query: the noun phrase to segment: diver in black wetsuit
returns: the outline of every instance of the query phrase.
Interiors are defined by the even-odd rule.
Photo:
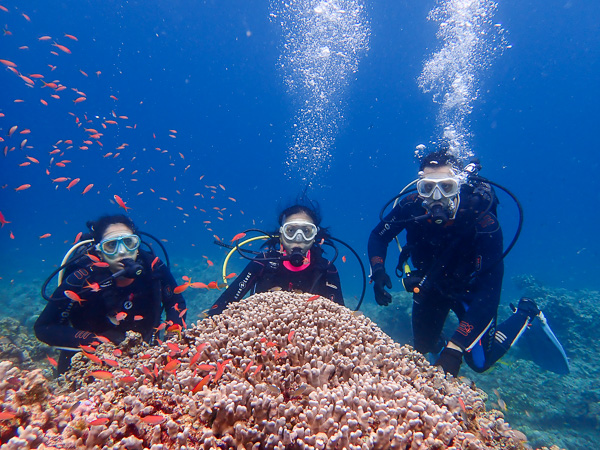
[[[284,210],[279,216],[280,232],[279,239],[272,239],[266,244],[267,250],[257,256],[233,282],[206,313],[212,315],[221,313],[229,303],[241,300],[248,292],[259,293],[277,289],[293,292],[306,292],[323,296],[343,306],[344,304],[339,275],[335,266],[322,256],[323,251],[319,242],[328,237],[327,231],[319,227],[320,217],[316,207],[297,204]]]
[[[474,371],[483,372],[504,355],[540,311],[532,300],[522,299],[514,314],[501,324],[496,326],[497,309],[499,305],[504,268],[502,231],[496,216],[497,199],[493,189],[488,183],[469,180],[467,172],[463,172],[457,159],[443,149],[422,158],[416,192],[405,196],[371,232],[368,244],[368,251],[376,301],[381,305],[389,305],[392,296],[384,289],[392,286],[385,269],[387,246],[399,233],[405,230],[407,243],[401,253],[398,269],[402,270],[409,257],[415,269],[403,279],[404,287],[413,294],[412,324],[415,349],[422,353],[440,353],[436,363],[448,373],[457,376],[463,358]],[[454,311],[461,323],[447,342],[442,338],[442,328],[450,310]]]
[[[68,268],[69,274],[50,297],[49,302],[34,325],[36,337],[44,343],[63,349],[58,368],[59,374],[68,368],[71,357],[80,345],[87,345],[98,340],[97,335],[103,336],[115,343],[121,342],[129,330],[141,333],[145,342],[152,342],[161,320],[162,310],[166,312],[167,323],[182,325],[184,317],[179,317],[181,311],[186,309],[185,301],[181,295],[172,293],[176,283],[168,267],[150,252],[140,249],[141,240],[131,219],[123,215],[102,216],[96,222],[89,222],[93,242],[88,251],[89,256],[84,256]]]

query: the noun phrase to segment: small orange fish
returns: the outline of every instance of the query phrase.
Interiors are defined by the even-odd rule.
[[[117,357],[123,356],[122,355],[122,351],[119,349],[114,349],[113,351],[113,355]]]
[[[151,357],[151,355],[149,354],[144,354],[142,355],[138,358],[143,360],[147,359],[150,359]]]
[[[56,47],[62,51],[68,54],[70,54],[72,53],[70,49],[69,49],[65,46],[56,43],[52,44],[52,45]]]
[[[69,190],[78,183],[79,183],[80,179],[81,178],[75,178],[68,184],[67,189]]]
[[[166,421],[166,418],[162,416],[158,415],[149,415],[142,418],[141,419],[143,422],[151,425],[155,425],[160,424]]]
[[[135,377],[133,376],[125,376],[119,379],[119,383],[127,384],[131,384],[137,381]]]
[[[44,239],[49,237],[52,235],[49,233],[45,233],[47,234],[44,234],[40,236],[39,235],[39,239]]]
[[[207,286],[210,289],[218,289],[218,283],[215,281],[210,282]]]
[[[123,208],[125,211],[126,213],[130,208],[131,210],[131,207],[127,207],[125,202],[117,195],[115,193],[114,197],[114,201],[115,200],[119,207]]]
[[[194,394],[202,390],[204,386],[208,384],[212,375],[213,374],[209,373],[193,388],[191,392]]]
[[[2,412],[0,412],[0,420],[7,420],[14,419],[16,416],[16,414],[4,411]]]
[[[214,263],[210,260],[207,259],[207,262],[208,266],[214,266]]]
[[[102,343],[107,343],[112,342],[107,338],[103,336],[97,335],[96,335],[95,337]]]
[[[63,182],[68,180],[68,178],[64,177],[59,177],[55,179],[52,179],[53,184],[54,183],[58,183]]]
[[[109,366],[112,367],[118,367],[119,365],[118,361],[110,359],[105,358],[101,360]]]
[[[47,359],[50,364],[54,367],[57,367],[58,365],[58,363],[54,358],[47,356]]]
[[[342,259],[343,263],[347,262],[346,261],[346,256],[344,255],[343,254]]]
[[[179,316],[179,318],[182,318],[186,313],[188,309],[188,308],[183,309],[185,310],[180,311]]]
[[[94,184],[91,184],[87,185],[84,189],[82,193],[82,195],[83,195],[90,191],[89,190],[93,188]]]
[[[124,320],[127,316],[127,313],[122,311],[116,314],[115,319],[120,322],[120,321]]]
[[[0,59],[0,63],[1,63],[7,66],[8,67],[17,67],[17,65],[13,62],[8,60]]]
[[[169,349],[175,352],[179,352],[181,351],[179,347],[176,343],[168,342],[167,345]]]
[[[92,421],[88,423],[91,426],[97,426],[104,425],[109,422],[109,418],[103,417],[105,418],[99,418]]]
[[[208,288],[208,287],[205,283],[199,282],[194,282],[190,284],[190,287],[195,288]]]
[[[85,300],[83,299],[76,293],[72,291],[66,290],[65,293],[65,297],[69,298],[68,299],[78,303],[81,305]]]
[[[154,270],[154,267],[159,260],[159,256],[155,257],[151,264],[151,270]]]
[[[92,354],[90,354],[82,350],[82,354],[95,363],[100,364],[102,364],[102,362],[100,358]]]
[[[86,256],[91,260],[95,262],[100,262],[100,259],[96,256],[92,254],[87,253]]]
[[[163,330],[166,326],[167,325],[166,322],[164,322],[159,325],[159,326],[155,328],[158,332],[159,331]]]
[[[81,232],[79,232],[76,236],[75,241],[74,239],[73,245],[77,243],[80,239],[83,233]]]
[[[231,273],[229,274],[224,278],[229,279],[236,277],[238,275],[235,273]]]
[[[246,236],[246,233],[241,232],[241,233],[236,234],[231,240],[230,242],[234,243],[233,242],[241,239]]]
[[[1,211],[0,214],[0,223],[2,228],[5,224],[8,224],[12,222],[6,221],[6,220]]]
[[[135,315],[134,317],[134,321],[138,321],[143,320],[144,317],[141,315]]]
[[[320,295],[315,295],[313,296],[308,299],[307,298],[307,302],[309,302],[317,299],[320,298]]]
[[[75,41],[78,41],[77,37],[74,36],[69,34],[64,34],[64,36]]]
[[[169,362],[169,363],[165,365],[164,370],[168,372],[175,372],[176,370],[179,366],[181,364],[179,360],[175,359],[174,359]]]
[[[85,351],[89,353],[95,353],[96,348],[86,345],[79,345],[80,348]]]
[[[288,342],[291,343],[295,333],[295,330],[291,330],[288,335],[287,338]]]
[[[173,289],[173,291],[175,294],[179,294],[185,291],[190,285],[190,283],[186,283],[182,285],[180,285],[178,286]]]
[[[20,191],[25,190],[31,187],[31,185],[29,184],[24,184],[20,186],[16,188],[15,187],[15,191]]]
[[[108,268],[109,266],[109,264],[105,262],[95,262],[91,265],[93,266],[101,268]]]
[[[103,380],[109,380],[114,378],[114,377],[113,373],[108,371],[102,370],[96,370],[98,371],[93,371],[89,374],[95,378]]]
[[[264,364],[259,364],[253,374],[253,375],[257,375],[260,370],[262,369],[263,365]]]

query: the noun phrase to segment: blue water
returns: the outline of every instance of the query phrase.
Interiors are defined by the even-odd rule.
[[[278,61],[282,51],[282,33],[268,3],[229,2],[152,2],[2,3],[10,12],[0,11],[6,33],[1,38],[1,59],[14,61],[22,74],[39,73],[68,87],[59,100],[49,99],[50,90],[37,81],[33,90],[3,66],[0,128],[7,144],[18,148],[2,161],[1,211],[11,223],[2,229],[3,279],[15,278],[15,270],[26,270],[28,278],[50,269],[86,220],[105,212],[118,212],[111,199],[116,193],[127,201],[134,221],[148,223],[145,229],[169,240],[171,253],[195,255],[198,248],[216,258],[221,254],[211,243],[213,233],[227,239],[256,221],[265,228],[274,228],[277,205],[293,198],[304,186],[304,181],[286,173],[286,162],[293,137],[293,120],[300,100],[288,94]],[[469,117],[472,151],[483,161],[483,174],[511,189],[523,203],[526,217],[522,237],[507,261],[508,276],[525,271],[552,285],[599,288],[596,275],[598,247],[594,232],[600,216],[594,204],[600,199],[594,175],[598,169],[598,142],[593,133],[598,115],[599,9],[593,2],[507,2],[500,3],[493,19],[505,29],[510,47],[478,76],[481,92]],[[330,168],[316,173],[310,195],[322,203],[326,225],[362,253],[382,204],[415,176],[414,147],[436,139],[436,104],[416,86],[424,61],[441,43],[434,37],[438,25],[425,19],[434,2],[371,2],[364,7],[371,31],[368,53],[363,54],[340,99],[341,120],[331,149]],[[104,133],[102,149],[95,144],[87,151],[75,150],[87,136],[68,113],[111,119],[111,111],[130,118],[103,130],[98,119],[88,125]],[[74,161],[64,169],[53,168],[49,177],[44,174],[53,144],[60,139],[73,139],[75,147],[60,158]],[[500,213],[508,236],[514,228],[515,210],[506,198]],[[79,177],[82,181],[68,193],[63,182],[55,192],[50,177]],[[225,186],[213,200],[194,197],[194,192],[209,193],[203,185]],[[203,220],[216,221],[215,207],[227,207],[223,222],[211,224],[214,232],[206,231]],[[124,142],[130,144],[118,159],[101,157]],[[75,105],[73,87],[87,94],[88,100]],[[41,161],[21,168],[25,153]],[[51,45],[55,40],[73,50],[67,55]],[[17,146],[24,137],[33,148],[20,151]],[[33,185],[29,190],[14,193],[13,188],[25,183]],[[96,186],[85,197],[79,194],[89,182]],[[10,140],[5,136],[12,124],[20,127]],[[177,129],[177,139],[168,138],[169,129]],[[181,206],[191,216],[187,219],[175,206]],[[53,37],[51,41],[37,41],[43,34]],[[17,135],[24,128],[32,129],[30,135]],[[63,36],[67,33],[78,37],[77,43]],[[53,235],[46,240],[37,239],[46,232]],[[169,150],[161,155],[154,147]],[[206,215],[192,208],[206,208]],[[128,176],[137,168],[137,177]]]

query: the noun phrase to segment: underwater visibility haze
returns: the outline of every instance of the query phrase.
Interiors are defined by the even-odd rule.
[[[189,276],[196,281],[219,280],[226,251],[212,241],[229,242],[237,233],[252,228],[275,232],[278,213],[304,191],[318,203],[331,234],[351,245],[367,265],[366,243],[383,205],[417,176],[418,157],[446,142],[464,162],[475,156],[482,164],[481,175],[511,190],[523,204],[524,222],[519,242],[506,258],[501,315],[524,294],[537,296],[572,362],[572,374],[565,376],[543,373],[516,350],[487,374],[464,373],[486,391],[514,428],[524,431],[533,446],[556,444],[569,449],[588,448],[600,424],[598,348],[592,330],[598,322],[600,293],[598,230],[600,215],[598,120],[600,116],[600,6],[592,1],[487,0],[389,1],[378,0],[202,1],[49,2],[0,0],[0,137],[1,159],[0,300],[4,317],[17,319],[27,334],[44,304],[38,290],[91,218],[122,212],[114,197],[122,198],[134,223],[166,245],[175,277]],[[394,303],[387,309],[376,305],[369,285],[362,310],[400,343],[410,343],[410,301],[394,278]],[[355,308],[363,285],[359,264],[344,247],[337,262],[348,307]],[[511,198],[500,192],[499,216],[506,246],[518,227],[518,211]],[[186,297],[194,322],[219,293],[194,291]],[[240,272],[246,261],[233,256],[227,271]]]

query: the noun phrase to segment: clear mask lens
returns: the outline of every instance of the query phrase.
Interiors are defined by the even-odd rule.
[[[129,252],[133,252],[139,248],[141,240],[138,235],[127,235],[106,239],[99,243],[97,247],[103,254],[111,256],[117,254],[119,250],[119,246],[122,245]]]
[[[310,241],[314,240],[316,236],[318,231],[318,227],[310,222],[300,221],[294,221],[283,224],[280,231],[286,240],[294,242]]]
[[[459,190],[459,185],[457,180],[453,178],[435,179],[423,178],[417,181],[417,190],[420,196],[426,198],[433,197],[452,197],[458,194]]]

